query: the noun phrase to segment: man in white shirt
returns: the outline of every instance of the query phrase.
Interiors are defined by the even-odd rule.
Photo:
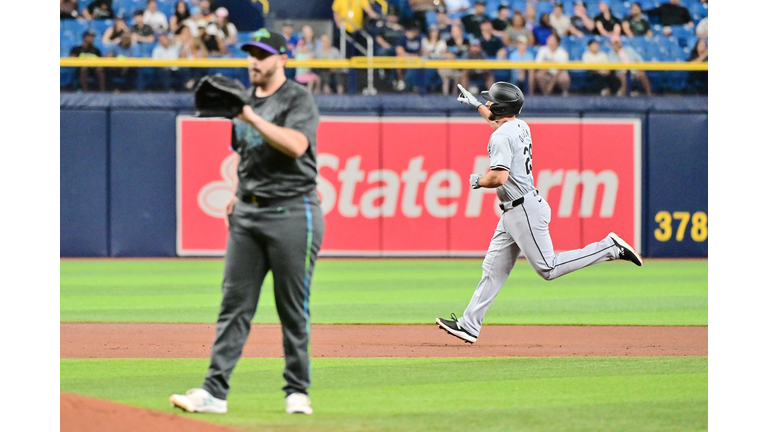
[[[563,96],[567,96],[570,85],[570,77],[567,70],[549,69],[541,69],[536,71],[534,83],[536,84],[531,87],[540,86],[543,95],[550,95],[556,85],[562,90]],[[536,63],[544,63],[548,62],[561,63],[567,63],[569,59],[568,53],[560,45],[560,38],[557,33],[553,33],[547,38],[546,45],[540,48],[535,59]],[[530,93],[534,93],[532,88]]]
[[[168,31],[169,25],[167,17],[161,12],[157,10],[157,4],[156,0],[148,0],[146,8],[144,14],[144,23],[148,25],[152,28],[154,32]]]
[[[170,44],[171,38],[168,33],[162,32],[158,34],[158,43],[154,48],[152,52],[152,59],[157,60],[175,60],[180,58],[181,46],[176,44]],[[174,78],[178,78],[176,81],[180,83],[184,81],[179,75],[179,67],[174,66],[166,68],[157,68],[158,77],[162,85],[163,91],[170,91]]]
[[[558,1],[554,5],[553,11],[550,17],[550,24],[555,31],[557,32],[560,37],[565,36],[567,32],[571,25],[571,21],[570,16],[565,15],[563,12],[564,8],[562,3]]]

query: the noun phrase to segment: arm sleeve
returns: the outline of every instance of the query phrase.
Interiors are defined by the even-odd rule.
[[[500,135],[493,135],[489,143],[490,169],[503,169],[510,172],[512,157],[511,140],[508,136]]]
[[[319,122],[319,112],[316,104],[312,96],[307,90],[298,94],[291,105],[292,107],[286,116],[284,127],[298,131],[307,137],[310,147],[314,147],[316,140],[316,133]]]

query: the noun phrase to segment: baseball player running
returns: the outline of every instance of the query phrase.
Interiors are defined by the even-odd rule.
[[[315,262],[324,234],[324,220],[317,193],[316,131],[319,123],[319,112],[312,95],[300,84],[286,78],[284,68],[288,57],[285,41],[279,33],[262,29],[252,34],[252,41],[241,46],[248,54],[248,71],[252,86],[248,91],[248,100],[239,117],[233,120],[232,148],[239,154],[238,177],[235,196],[227,205],[229,235],[227,242],[222,290],[223,294],[208,372],[202,387],[169,397],[171,404],[190,412],[226,413],[230,378],[248,337],[263,281],[268,271],[273,272],[275,305],[282,325],[285,365],[284,374],[287,413],[313,414],[307,390],[310,384],[309,343],[310,336],[309,291]]]
[[[538,193],[534,186],[532,172],[532,141],[529,126],[516,117],[520,113],[524,100],[523,92],[515,85],[505,82],[497,82],[481,95],[488,101],[485,106],[459,84],[459,102],[476,108],[493,129],[487,148],[490,159],[490,171],[484,175],[471,174],[469,181],[472,188],[496,188],[502,214],[491,241],[482,266],[482,277],[462,317],[457,318],[451,313],[452,319],[436,318],[437,325],[450,334],[471,344],[476,341],[480,333],[483,317],[509,276],[521,251],[537,273],[546,280],[551,280],[593,264],[616,259],[628,260],[640,267],[643,263],[641,256],[627,243],[614,233],[610,233],[605,239],[580,249],[555,254],[548,229],[551,216],[550,206]]]

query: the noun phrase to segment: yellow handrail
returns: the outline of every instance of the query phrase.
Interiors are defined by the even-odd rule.
[[[587,63],[579,62],[557,63],[517,62],[505,60],[427,60],[416,57],[353,57],[349,60],[341,59],[337,60],[317,59],[300,60],[289,59],[286,67],[327,68],[347,68],[364,69],[368,68],[391,69],[548,69],[573,70],[625,70],[678,71],[708,71],[708,62],[658,62],[636,63]],[[59,67],[165,67],[220,68],[247,68],[247,60],[230,58],[202,59],[155,60],[150,58],[89,58],[61,57]]]

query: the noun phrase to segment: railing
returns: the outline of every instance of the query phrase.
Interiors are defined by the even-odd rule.
[[[370,34],[350,20],[346,18],[341,18],[342,24],[339,30],[342,38],[345,42],[340,44],[341,57],[345,59],[347,58],[346,51],[346,41],[351,42],[355,48],[365,55],[366,60],[367,78],[367,88],[363,90],[363,94],[372,95],[376,95],[376,90],[373,84],[373,67],[368,66],[373,58],[374,50],[374,39]],[[354,30],[365,38],[367,43],[367,48],[363,48],[346,30],[346,25],[350,25]]]

